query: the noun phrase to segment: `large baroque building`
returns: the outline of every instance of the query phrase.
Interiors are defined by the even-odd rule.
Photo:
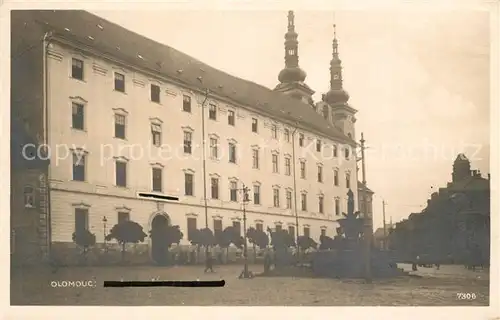
[[[85,11],[12,11],[12,100],[18,102],[12,112],[29,125],[41,142],[46,144],[50,153],[49,184],[46,194],[50,209],[47,240],[52,245],[72,242],[72,233],[79,228],[86,228],[95,234],[99,243],[104,241],[106,216],[108,229],[122,218],[139,222],[148,233],[155,219],[167,219],[171,224],[179,225],[185,236],[180,244],[188,244],[189,231],[207,226],[214,231],[232,225],[242,227],[243,185],[250,187],[250,201],[246,203],[247,227],[287,229],[295,235],[307,234],[317,241],[321,233],[333,236],[338,225],[336,221],[346,209],[348,189],[358,194],[356,163],[355,111],[348,103],[349,96],[342,88],[342,70],[336,34],[333,38],[333,54],[330,66],[330,89],[317,104],[312,99],[314,91],[305,84],[306,74],[299,66],[297,36],[293,12],[289,12],[285,44],[285,68],[279,72],[279,83],[274,90],[222,72],[170,47],[153,41],[87,12]],[[165,201],[143,197],[139,193],[178,196],[178,201]]]

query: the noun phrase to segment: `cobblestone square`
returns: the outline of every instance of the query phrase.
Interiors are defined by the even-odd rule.
[[[11,305],[43,305],[170,306],[180,305],[191,306],[243,306],[247,305],[260,306],[487,306],[489,298],[489,281],[486,273],[473,274],[459,267],[450,267],[442,266],[440,271],[424,270],[418,273],[434,273],[435,276],[409,277],[381,280],[374,280],[372,284],[364,284],[362,280],[321,279],[317,278],[259,277],[249,280],[239,280],[238,276],[242,269],[240,265],[217,266],[214,273],[203,273],[203,266],[163,267],[135,267],[61,268],[55,274],[48,270],[14,270],[11,276]],[[224,279],[227,284],[222,288],[102,288],[104,280],[150,280],[154,278],[161,280],[215,280]],[[98,284],[95,288],[51,288],[50,281],[93,280]],[[466,300],[457,298],[457,293],[474,293],[476,299]],[[252,265],[249,269],[259,274],[262,270],[262,265]]]

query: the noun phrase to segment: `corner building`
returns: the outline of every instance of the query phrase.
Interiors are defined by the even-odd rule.
[[[242,185],[250,187],[250,201],[246,204],[247,227],[288,229],[292,234],[308,234],[317,241],[322,233],[334,237],[338,219],[347,207],[347,191],[351,188],[357,198],[357,188],[354,118],[355,110],[347,104],[348,95],[342,88],[342,75],[336,36],[333,41],[333,56],[331,64],[331,90],[324,94],[321,102],[314,103],[312,97],[314,91],[305,84],[306,73],[298,65],[298,44],[293,12],[289,12],[285,46],[285,67],[279,74],[279,85],[273,90],[222,72],[166,45],[155,42],[85,11],[12,11],[12,55],[23,53],[12,64],[13,99],[25,99],[28,94],[31,102],[12,111],[28,122],[41,141],[47,144],[51,153],[48,195],[50,206],[48,242],[60,246],[72,242],[72,233],[79,228],[88,228],[96,235],[98,243],[103,243],[105,232],[121,219],[130,219],[141,224],[147,234],[155,219],[167,219],[171,224],[179,225],[184,234],[181,245],[188,245],[189,231],[198,228],[222,229],[230,225],[239,226],[243,234]],[[139,196],[143,192],[180,197],[178,201],[161,201]]]

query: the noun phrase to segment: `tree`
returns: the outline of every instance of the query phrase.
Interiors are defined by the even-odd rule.
[[[123,221],[113,226],[106,238],[107,241],[114,239],[122,246],[122,261],[126,260],[125,259],[126,243],[136,243],[143,242],[147,236],[144,232],[142,226],[137,223],[133,221],[127,220],[129,221]]]
[[[298,246],[300,250],[304,252],[308,249],[310,248],[315,249],[317,248],[317,244],[313,239],[308,236],[303,235],[298,237]]]
[[[202,247],[204,247],[207,251],[210,246],[217,244],[216,243],[216,239],[212,231],[208,228],[204,228],[202,229],[198,229],[194,230],[191,234],[191,238],[190,240],[191,244],[196,246],[197,253],[197,257],[198,259],[199,252]]]
[[[95,245],[96,241],[96,239],[95,234],[91,233],[89,230],[85,229],[77,231],[76,231],[72,234],[72,238],[73,242],[83,249],[82,254],[84,261],[86,261],[87,257],[88,250],[93,246]]]
[[[179,244],[181,239],[183,238],[183,234],[180,229],[178,225],[166,225],[166,224],[158,227],[154,227],[149,233],[152,240],[156,244],[160,244],[159,249],[160,254],[156,258],[158,263],[162,264],[166,262],[167,256],[167,252],[173,243]],[[155,248],[159,248],[156,246],[155,244]]]
[[[331,250],[335,248],[334,241],[333,239],[325,235],[321,235],[319,241],[320,239],[320,243],[319,250]]]
[[[263,249],[267,247],[269,243],[269,239],[266,233],[261,230],[258,230],[253,227],[250,227],[247,231],[247,237],[249,241],[253,246],[254,256],[254,262],[256,259],[256,246],[257,246],[261,249]]]
[[[244,245],[244,238],[240,236],[238,230],[233,226],[228,226],[222,231],[217,232],[216,237],[216,243],[220,248],[225,249],[226,249],[226,261],[228,258],[228,250],[231,243],[235,245],[236,247],[241,249]]]

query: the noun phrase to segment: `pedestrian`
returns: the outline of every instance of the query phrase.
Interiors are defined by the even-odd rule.
[[[206,264],[204,272],[206,273],[207,272],[210,270],[210,272],[214,272],[213,267],[213,260],[212,255],[210,251],[207,251]]]

